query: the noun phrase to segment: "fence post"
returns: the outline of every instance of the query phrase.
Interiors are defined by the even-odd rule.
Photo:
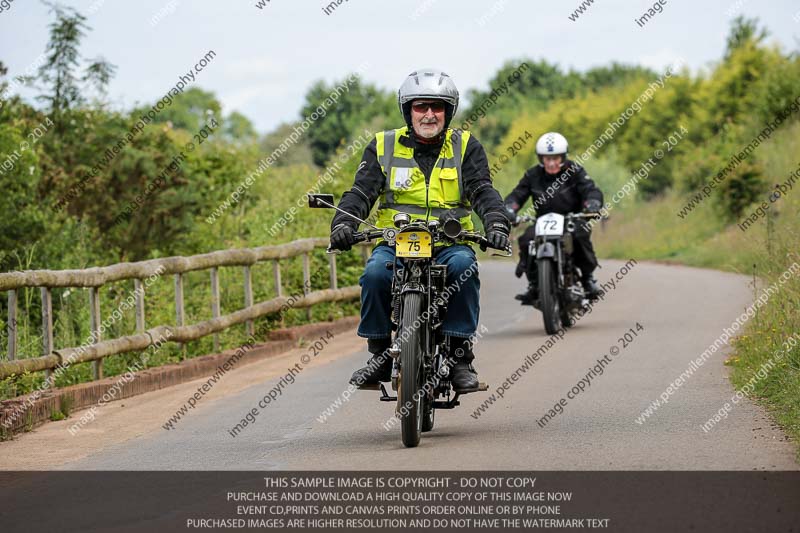
[[[245,308],[252,307],[253,303],[252,276],[250,266],[243,266],[244,286],[244,302]],[[249,337],[254,335],[254,321],[249,319],[246,323],[246,333]]]
[[[184,312],[183,277],[182,273],[176,273],[174,278],[175,288],[175,298],[176,320],[176,326],[181,328],[184,324]],[[178,343],[182,351],[182,359],[186,359],[186,345],[183,343]]]
[[[276,293],[276,297],[282,297],[281,274],[279,260],[273,260],[273,268],[274,282]],[[280,322],[282,328],[284,324],[284,313],[281,313],[280,318]]]
[[[211,284],[211,300],[212,318],[218,318],[220,315],[220,304],[219,283],[218,268],[213,266],[210,270]],[[213,333],[213,348],[215,352],[219,352],[220,347],[219,340],[219,333]]]
[[[368,261],[369,257],[368,250],[366,246],[360,246],[362,258],[365,264]]]
[[[337,277],[337,273],[336,254],[327,255],[329,259],[330,281],[330,288],[335,290],[338,288]]]
[[[96,344],[101,341],[100,325],[101,321],[100,310],[99,287],[90,287],[89,297],[90,309],[90,327],[94,341],[93,344]],[[103,375],[103,360],[99,359],[92,362],[93,379],[96,380],[102,379]]]
[[[145,317],[144,294],[144,288],[141,279],[135,279],[134,282],[135,307],[136,325],[136,329],[137,333],[144,333],[145,329]]]
[[[52,300],[51,289],[48,287],[41,287],[42,313],[43,347],[44,356],[51,354],[53,349],[53,331],[52,308]],[[49,388],[53,386],[52,370],[48,368],[45,372],[45,384]]]
[[[310,279],[310,253],[303,253],[303,293],[305,297],[310,291],[311,280]],[[306,309],[306,316],[309,321],[312,319],[312,309],[309,305]]]
[[[18,347],[17,324],[17,312],[18,292],[16,289],[8,290],[8,361],[15,360]]]
[[[279,260],[273,260],[273,265],[274,283],[276,292],[276,296],[278,297],[282,296],[281,275]]]

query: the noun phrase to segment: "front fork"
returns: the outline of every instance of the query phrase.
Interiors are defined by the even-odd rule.
[[[420,317],[418,325],[422,332],[424,341],[423,354],[424,376],[428,376],[433,365],[433,355],[435,351],[435,333],[441,325],[443,318],[440,306],[436,301],[437,294],[441,294],[436,290],[439,285],[443,286],[446,273],[446,265],[427,265],[409,261],[400,269],[399,261],[395,260],[393,266],[394,274],[392,284],[392,312],[391,316],[392,328],[396,333],[395,338],[390,347],[389,352],[393,359],[393,364],[391,380],[393,390],[397,390],[397,382],[401,368],[398,335],[402,334],[403,296],[409,292],[419,292],[425,295],[423,309],[423,313],[428,312],[425,318]]]
[[[557,279],[557,288],[560,292],[565,285],[563,251],[562,243],[561,239],[544,239],[536,238],[529,243],[528,262],[528,271],[530,272],[533,265],[540,259],[551,259],[556,267]]]
[[[401,334],[401,323],[403,294],[410,291],[421,292],[426,295],[423,312],[428,311],[426,319],[420,320],[419,326],[423,331],[425,353],[423,355],[424,375],[426,380],[437,371],[440,379],[445,380],[449,374],[449,368],[446,361],[449,356],[449,339],[441,333],[441,328],[446,315],[447,301],[444,295],[447,274],[446,265],[430,264],[425,268],[421,264],[418,269],[397,270],[393,279],[392,324],[394,330]],[[397,390],[397,380],[401,369],[399,359],[400,347],[396,337],[390,348],[389,353],[393,358],[392,383],[393,390]],[[393,267],[397,269],[397,261]]]

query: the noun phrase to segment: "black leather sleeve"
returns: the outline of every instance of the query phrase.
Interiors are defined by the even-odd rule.
[[[582,202],[592,199],[597,199],[602,205],[603,201],[603,193],[589,176],[582,166],[578,165],[578,169],[574,177],[575,183]]]
[[[341,209],[356,216],[362,220],[366,219],[382,191],[385,181],[385,177],[377,158],[376,142],[374,138],[371,143],[365,148],[361,162],[355,175],[354,183],[350,190],[344,192],[338,206]],[[331,223],[331,228],[343,223],[350,225],[355,231],[359,225],[358,221],[337,211]]]

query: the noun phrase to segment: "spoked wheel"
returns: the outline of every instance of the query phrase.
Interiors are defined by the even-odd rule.
[[[540,301],[540,305],[544,320],[545,329],[548,335],[555,334],[559,329],[561,322],[561,307],[558,299],[556,281],[556,275],[553,262],[548,259],[543,259],[538,261],[538,280]]]
[[[423,425],[425,401],[423,397],[422,385],[423,351],[423,336],[420,327],[411,328],[422,312],[422,293],[409,292],[404,296],[402,317],[403,333],[400,348],[400,369],[398,399],[398,409],[401,421],[402,442],[407,447],[416,447],[419,443]],[[431,428],[433,423],[433,417],[431,413]]]

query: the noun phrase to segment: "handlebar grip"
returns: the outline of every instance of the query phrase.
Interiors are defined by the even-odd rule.
[[[366,232],[355,232],[352,234],[353,238],[353,245],[366,241],[369,237]],[[337,254],[341,253],[341,250],[331,248],[330,243],[326,249],[326,254]]]

